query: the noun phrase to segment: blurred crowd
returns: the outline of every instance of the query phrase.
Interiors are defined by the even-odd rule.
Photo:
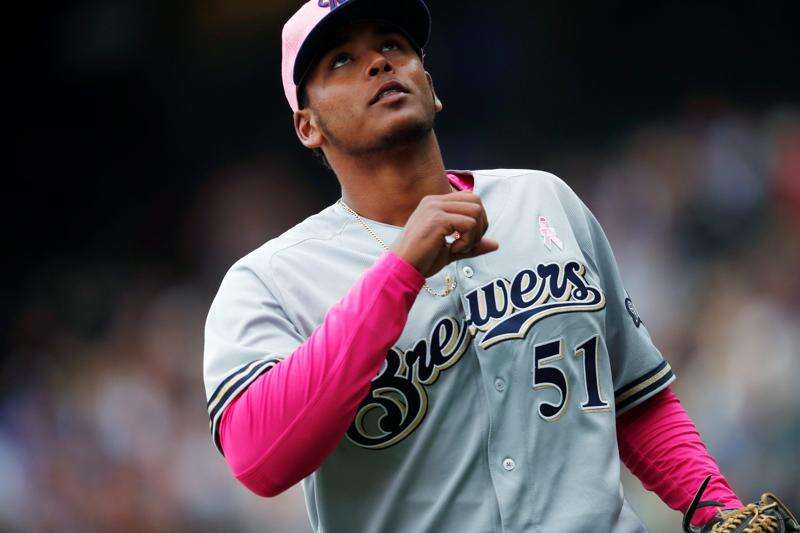
[[[236,483],[210,441],[202,377],[203,326],[209,304],[226,269],[238,258],[336,199],[300,181],[290,162],[267,150],[261,157],[209,174],[183,214],[178,243],[186,253],[141,264],[124,264],[113,258],[40,265],[11,327],[12,350],[5,358],[6,389],[0,405],[0,531],[252,531],[289,533],[310,531],[299,486],[275,499],[260,499]],[[657,345],[679,376],[673,387],[696,422],[706,442],[741,499],[751,500],[770,489],[800,511],[800,385],[800,242],[800,114],[797,109],[777,108],[765,113],[688,113],[668,120],[646,124],[592,148],[571,149],[549,156],[546,170],[559,175],[581,195],[603,225],[614,248],[628,290]],[[624,481],[629,499],[653,531],[677,531],[680,518],[629,477]],[[445,155],[446,168],[464,168],[457,149]],[[319,166],[320,180],[335,179]]]
[[[677,373],[673,386],[735,491],[744,502],[756,500],[764,491],[773,491],[793,509],[800,509],[800,388],[794,380],[800,370],[800,195],[800,116],[797,109],[781,109],[758,115],[725,112],[708,115],[700,113],[636,129],[612,151],[571,156],[561,168],[566,180],[580,179],[586,201],[605,228],[614,249],[627,288],[655,342]],[[628,475],[626,486],[630,499],[654,532],[678,531],[679,517]]]

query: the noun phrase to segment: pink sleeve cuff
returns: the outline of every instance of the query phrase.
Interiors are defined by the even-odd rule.
[[[414,266],[390,250],[382,254],[378,261],[383,261],[387,269],[394,273],[398,281],[404,284],[410,289],[418,291],[421,289],[426,279]]]

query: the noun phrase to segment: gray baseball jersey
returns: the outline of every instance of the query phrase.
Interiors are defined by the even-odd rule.
[[[675,376],[654,344],[625,290],[610,246],[596,218],[567,184],[553,174],[531,170],[498,169],[470,171],[491,223],[487,234],[501,243],[497,252],[451,264],[427,281],[435,289],[442,289],[447,272],[457,280],[456,290],[445,299],[420,291],[399,340],[393,345],[346,435],[321,466],[302,482],[311,524],[315,532],[462,532],[638,532],[647,530],[623,497],[614,417],[665,388]],[[221,414],[232,398],[301,344],[383,250],[344,208],[335,203],[237,261],[229,270],[210,309],[206,325],[204,376],[214,440]],[[392,243],[403,228],[366,220],[385,243]]]

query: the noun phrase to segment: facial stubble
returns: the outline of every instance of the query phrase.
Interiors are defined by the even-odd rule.
[[[366,144],[362,145],[344,142],[338,135],[333,132],[321,115],[317,114],[318,125],[329,143],[338,150],[352,157],[370,157],[391,152],[399,148],[417,143],[428,136],[433,129],[436,116],[435,103],[435,97],[432,93],[431,101],[425,107],[425,116],[420,119],[392,128],[373,139],[368,139]]]

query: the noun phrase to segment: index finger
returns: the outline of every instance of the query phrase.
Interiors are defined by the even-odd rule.
[[[482,203],[480,197],[472,191],[465,190],[461,191],[457,191],[441,195],[441,199],[446,200],[466,201],[474,203]]]
[[[481,229],[479,233],[482,236],[488,229],[489,225],[488,216],[482,202],[480,196],[469,190],[462,190],[442,195],[440,198],[445,201],[469,202],[481,206],[481,213],[479,217]]]

